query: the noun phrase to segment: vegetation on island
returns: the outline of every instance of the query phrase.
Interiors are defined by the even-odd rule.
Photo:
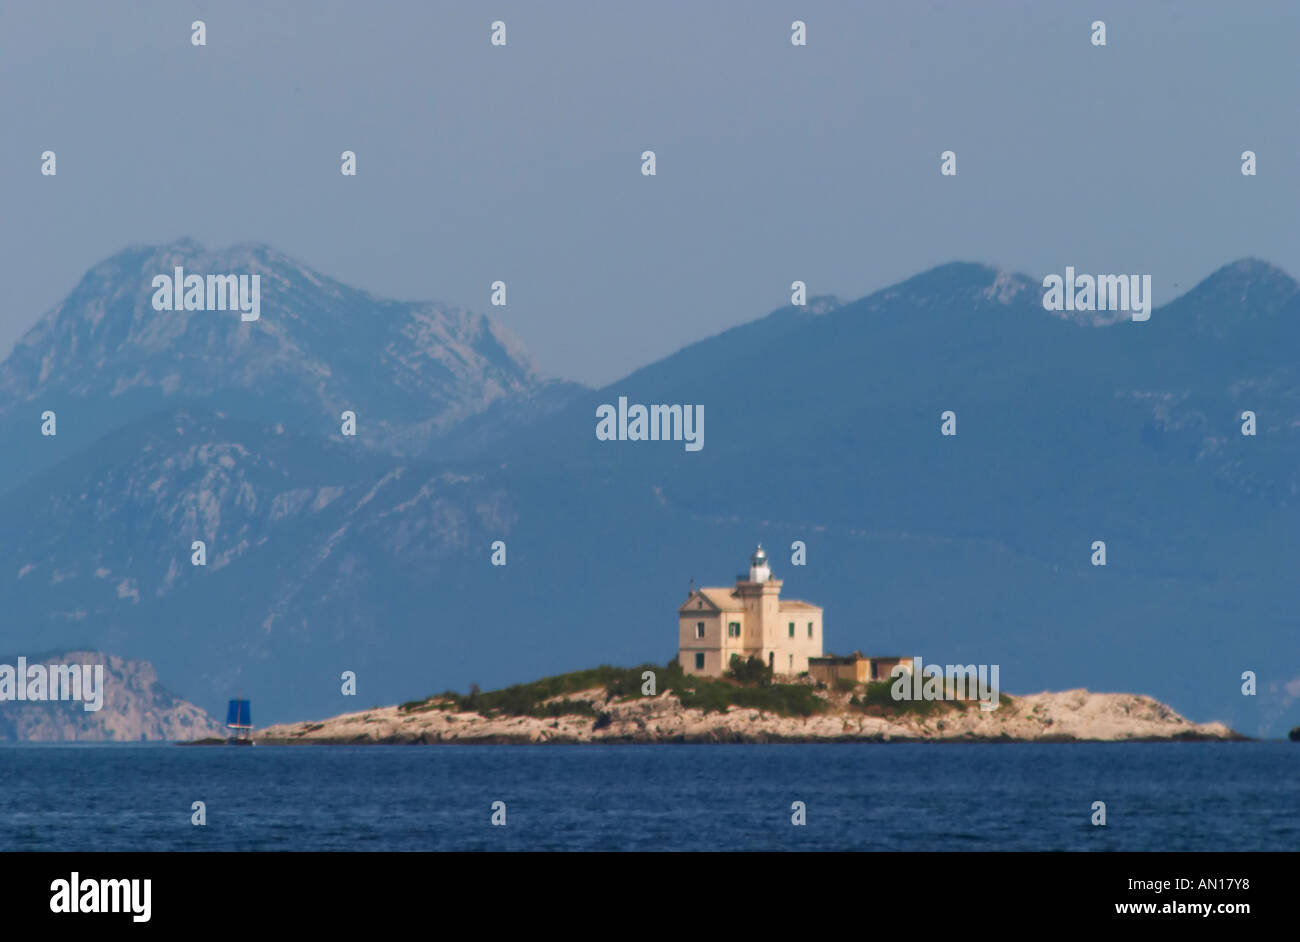
[[[940,710],[957,710],[979,706],[979,700],[974,690],[970,690],[966,699],[914,699],[896,700],[893,696],[894,680],[872,682],[862,685],[852,685],[856,689],[848,704],[869,715],[880,716],[894,716],[906,714],[928,717]],[[999,710],[1007,707],[1014,701],[1009,695],[999,692]],[[861,695],[855,691],[861,688]]]
[[[752,656],[744,661],[734,658],[724,677],[714,678],[684,674],[676,660],[669,662],[666,686],[676,694],[684,707],[700,709],[706,712],[724,712],[731,707],[747,708],[789,716],[805,717],[828,710],[830,705],[826,699],[818,695],[814,686],[807,683],[774,683],[772,669],[760,659]]]
[[[553,676],[484,693],[474,685],[467,695],[451,690],[399,705],[399,712],[408,713],[441,710],[478,713],[487,716],[518,716],[551,717],[563,715],[587,715],[600,722],[600,712],[587,700],[566,696],[602,686],[608,698],[618,700],[642,697],[646,671],[655,673],[655,694],[673,692],[685,707],[720,713],[734,706],[757,709],[785,716],[808,716],[829,708],[825,699],[817,695],[813,686],[806,683],[774,683],[771,670],[760,659],[751,657],[746,661],[736,660],[724,678],[710,678],[685,674],[675,659],[666,665],[644,664],[629,668],[605,666]]]
[[[611,718],[590,700],[572,695],[602,687],[608,700],[637,699],[647,694],[646,672],[654,673],[654,695],[672,692],[685,708],[724,713],[731,708],[747,708],[789,717],[806,717],[834,709],[834,701],[850,693],[846,707],[879,716],[912,714],[926,717],[939,710],[960,709],[974,705],[974,697],[963,701],[931,700],[893,700],[891,680],[861,684],[838,679],[830,691],[802,675],[797,683],[776,683],[771,668],[756,656],[743,660],[736,657],[722,678],[685,674],[675,658],[666,665],[644,664],[629,668],[604,665],[485,692],[473,685],[468,693],[449,691],[399,705],[400,713],[414,713],[436,710],[477,713],[486,716],[527,716],[544,718],[574,715],[591,717],[598,728],[609,724]],[[1000,704],[1005,707],[1012,699],[1003,693]]]

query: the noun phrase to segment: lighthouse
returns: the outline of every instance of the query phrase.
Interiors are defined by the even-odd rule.
[[[693,580],[687,599],[678,609],[679,633],[678,661],[685,673],[721,676],[736,659],[758,658],[776,674],[792,677],[809,670],[809,658],[822,656],[822,608],[805,601],[781,598],[782,580],[773,577],[767,555],[760,543],[750,556],[748,573],[740,573],[732,587],[695,587]]]

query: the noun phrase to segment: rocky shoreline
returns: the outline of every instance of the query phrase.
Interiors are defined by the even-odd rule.
[[[806,716],[788,716],[765,710],[735,707],[710,711],[685,707],[676,695],[613,697],[601,686],[550,700],[576,712],[559,715],[507,715],[458,711],[454,700],[435,698],[417,704],[379,708],[341,715],[319,722],[274,725],[256,733],[255,742],[266,744],[554,744],[753,743],[1026,742],[1241,741],[1249,739],[1220,723],[1194,724],[1154,698],[1139,695],[1095,693],[1083,689],[1005,698],[998,710],[982,711],[976,702],[939,702],[926,711],[864,708],[854,702],[852,691],[818,692],[825,703],[822,711]]]

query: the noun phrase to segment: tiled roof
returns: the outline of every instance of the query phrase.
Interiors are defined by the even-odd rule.
[[[734,595],[734,589],[726,587],[699,587],[695,591],[697,595],[702,595],[717,608],[723,611],[733,612],[743,610],[744,606],[742,601]],[[822,608],[806,601],[795,599],[779,599],[779,611],[784,612],[805,611],[810,612],[821,612]],[[693,610],[697,608],[692,603],[693,595],[679,610]]]
[[[732,595],[733,590],[729,588],[713,587],[702,587],[695,590],[698,595],[702,595],[717,608],[724,611],[739,611],[743,609],[743,603]],[[696,610],[689,599],[682,609]]]
[[[802,610],[821,611],[820,607],[806,601],[794,599],[782,599],[779,604],[779,611],[794,610]]]

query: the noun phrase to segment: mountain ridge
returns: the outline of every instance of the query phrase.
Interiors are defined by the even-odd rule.
[[[69,294],[22,336],[0,367],[0,429],[18,438],[36,433],[43,410],[62,414],[57,437],[25,452],[0,477],[3,490],[116,426],[178,403],[192,402],[255,419],[284,422],[321,436],[340,438],[340,414],[347,409],[357,414],[357,437],[370,448],[394,454],[419,455],[458,424],[499,402],[537,399],[543,411],[581,388],[569,382],[544,379],[510,331],[485,316],[434,302],[391,302],[335,281],[259,242],[210,251],[191,239],[180,239],[163,246],[128,248],[95,265]],[[193,273],[259,275],[262,313],[258,321],[240,322],[237,312],[152,311],[153,275],[171,275],[175,266]]]

